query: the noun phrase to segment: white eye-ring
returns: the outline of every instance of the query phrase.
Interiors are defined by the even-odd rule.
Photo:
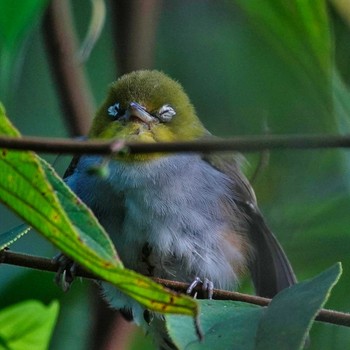
[[[120,105],[119,103],[115,103],[115,104],[109,107],[108,110],[108,114],[113,117],[117,116],[119,114],[120,110]]]
[[[159,110],[157,114],[157,117],[160,121],[165,122],[169,122],[176,114],[175,110],[168,104],[164,104]]]

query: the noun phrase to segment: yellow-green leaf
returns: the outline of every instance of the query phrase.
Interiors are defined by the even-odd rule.
[[[20,350],[27,349],[43,350],[48,349],[49,343],[57,318],[59,310],[59,306],[57,301],[51,303],[50,305],[46,306],[39,302],[34,300],[30,300],[13,305],[0,311],[0,349]]]
[[[27,233],[31,230],[31,229],[32,228],[25,224],[23,224],[10,230],[3,233],[0,233],[0,250],[2,250],[10,245]]]
[[[22,0],[19,2],[15,2],[12,0],[1,0],[0,23],[0,96],[7,96],[9,88],[14,79],[12,78],[16,75],[14,72],[16,66],[22,57],[21,49],[25,40],[31,32],[40,18],[46,6],[50,2],[47,0]]]

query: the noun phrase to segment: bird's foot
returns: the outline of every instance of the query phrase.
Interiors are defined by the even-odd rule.
[[[213,296],[214,286],[213,282],[206,278],[205,278],[203,282],[199,277],[196,277],[187,289],[186,293],[189,295],[191,295],[194,293],[193,292],[197,286],[202,285],[202,289],[203,293],[207,299],[212,299]],[[194,296],[195,298],[197,295],[197,293],[195,293]]]
[[[64,292],[68,291],[75,278],[77,266],[77,264],[72,260],[60,252],[59,254],[54,257],[53,260],[59,266],[55,276],[55,282]]]

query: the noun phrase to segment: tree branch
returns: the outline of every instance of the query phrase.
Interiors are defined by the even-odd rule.
[[[139,69],[150,69],[154,67],[154,60],[156,31],[158,23],[158,18],[160,13],[162,2],[161,0],[137,0],[119,1],[111,0],[110,3],[113,18],[112,23],[113,27],[115,44],[114,46],[118,72],[124,74]]]
[[[95,108],[93,104],[93,99],[88,88],[88,84],[81,66],[77,59],[78,48],[70,6],[68,0],[52,0],[44,16],[43,29],[48,56],[50,60],[50,65],[59,95],[64,117],[71,136],[78,136],[87,134]]]
[[[58,263],[50,259],[3,250],[0,253],[0,263],[32,268],[44,271],[57,272],[59,267]],[[271,299],[234,292],[214,289],[213,299],[220,300],[231,300],[244,302],[266,307],[271,301]],[[315,319],[317,321],[350,327],[350,314],[326,309],[321,309]],[[185,293],[189,285],[187,283],[175,281],[166,280],[158,278],[152,278],[157,282],[168,288],[178,292]],[[92,279],[98,279],[91,273],[77,266],[76,276]],[[200,297],[202,292],[201,287],[194,288]]]
[[[268,136],[259,136],[239,137],[228,139],[216,139],[178,142],[169,142],[147,143],[129,142],[121,140],[103,141],[83,141],[60,138],[30,137],[17,138],[0,136],[0,148],[23,150],[28,150],[46,153],[75,154],[84,154],[109,155],[125,150],[132,154],[161,152],[165,153],[188,152],[197,152],[206,153],[222,151],[229,151],[252,152],[270,149],[309,149],[332,148],[350,148],[350,135],[343,136],[335,135],[270,135]]]

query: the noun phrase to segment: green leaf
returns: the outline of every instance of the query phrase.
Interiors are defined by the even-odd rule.
[[[4,107],[0,102],[0,135],[4,135],[14,137],[19,137],[20,135],[20,133],[15,129],[7,118],[6,116],[6,112]],[[4,149],[3,152],[5,151]]]
[[[81,240],[89,247],[96,252],[104,259],[112,261],[116,264],[118,258],[117,253],[109,237],[90,210],[67,186],[58,176],[50,165],[44,160],[38,157],[41,167],[44,171],[47,179],[59,202],[63,208],[75,230],[79,233],[79,240]],[[121,261],[117,262],[121,267],[122,265]],[[69,249],[68,245],[65,249]]]
[[[302,282],[280,292],[272,301],[269,306],[264,308],[239,302],[211,300],[199,301],[201,311],[200,316],[201,327],[204,332],[204,339],[201,343],[196,337],[193,322],[189,317],[168,315],[166,318],[169,334],[177,346],[181,349],[191,350],[196,349],[210,350],[214,348],[223,349],[262,350],[280,350],[284,349],[293,350],[301,349],[311,326],[313,320],[317,313],[327,300],[331,289],[338,280],[341,273],[341,264],[337,264],[311,280]]]
[[[279,55],[284,59],[293,70],[294,74],[298,76],[303,80],[307,78],[312,85],[324,96],[329,100],[331,96],[331,91],[330,86],[332,67],[332,46],[327,13],[326,2],[322,0],[317,1],[311,0],[280,1],[272,0],[263,1],[255,0],[237,0],[238,4],[245,12],[259,32]]]
[[[20,216],[65,254],[100,278],[112,283],[126,294],[132,297],[151,310],[162,312],[182,313],[195,316],[197,312],[197,303],[190,298],[170,292],[150,279],[124,268],[109,237],[92,213],[81,201],[65,184],[48,164],[32,152],[23,152],[0,149],[0,200]],[[18,136],[17,132],[5,116],[3,108],[0,109],[0,134]]]
[[[0,23],[1,43],[9,47],[16,45],[16,42],[20,41],[24,37],[25,33],[32,25],[33,20],[37,18],[42,12],[45,7],[48,3],[48,0],[23,0],[15,6],[12,0],[2,0],[1,3],[0,19]]]
[[[32,228],[25,224],[22,224],[6,232],[0,234],[0,250],[2,250],[10,245],[27,233],[31,230],[31,229]]]
[[[291,350],[298,349],[302,349],[314,318],[325,303],[329,297],[331,289],[337,282],[341,274],[341,265],[338,263],[311,280],[300,283],[279,293],[273,300],[265,312],[260,322],[256,337],[256,350],[274,349],[278,350],[287,349]]]
[[[0,23],[0,95],[5,95],[6,91],[9,87],[14,75],[13,71],[16,63],[18,62],[22,45],[24,40],[29,34],[30,30],[40,17],[46,5],[48,4],[48,0],[22,0],[18,3],[14,4],[13,0],[1,0]]]
[[[52,302],[48,307],[39,302],[32,300],[13,305],[0,311],[0,349],[9,350],[20,350],[27,349],[44,350],[48,349],[49,343],[53,329],[55,325],[59,310],[59,305],[57,301]]]
[[[201,311],[200,316],[201,327],[204,333],[204,339],[201,343],[196,336],[195,330],[193,324],[193,320],[187,316],[174,316],[170,315],[166,316],[167,327],[170,335],[177,346],[181,349],[191,350],[198,349],[225,349],[246,350],[254,348],[254,337],[261,317],[263,312],[262,308],[256,306],[234,301],[204,300],[199,300],[200,308]]]

